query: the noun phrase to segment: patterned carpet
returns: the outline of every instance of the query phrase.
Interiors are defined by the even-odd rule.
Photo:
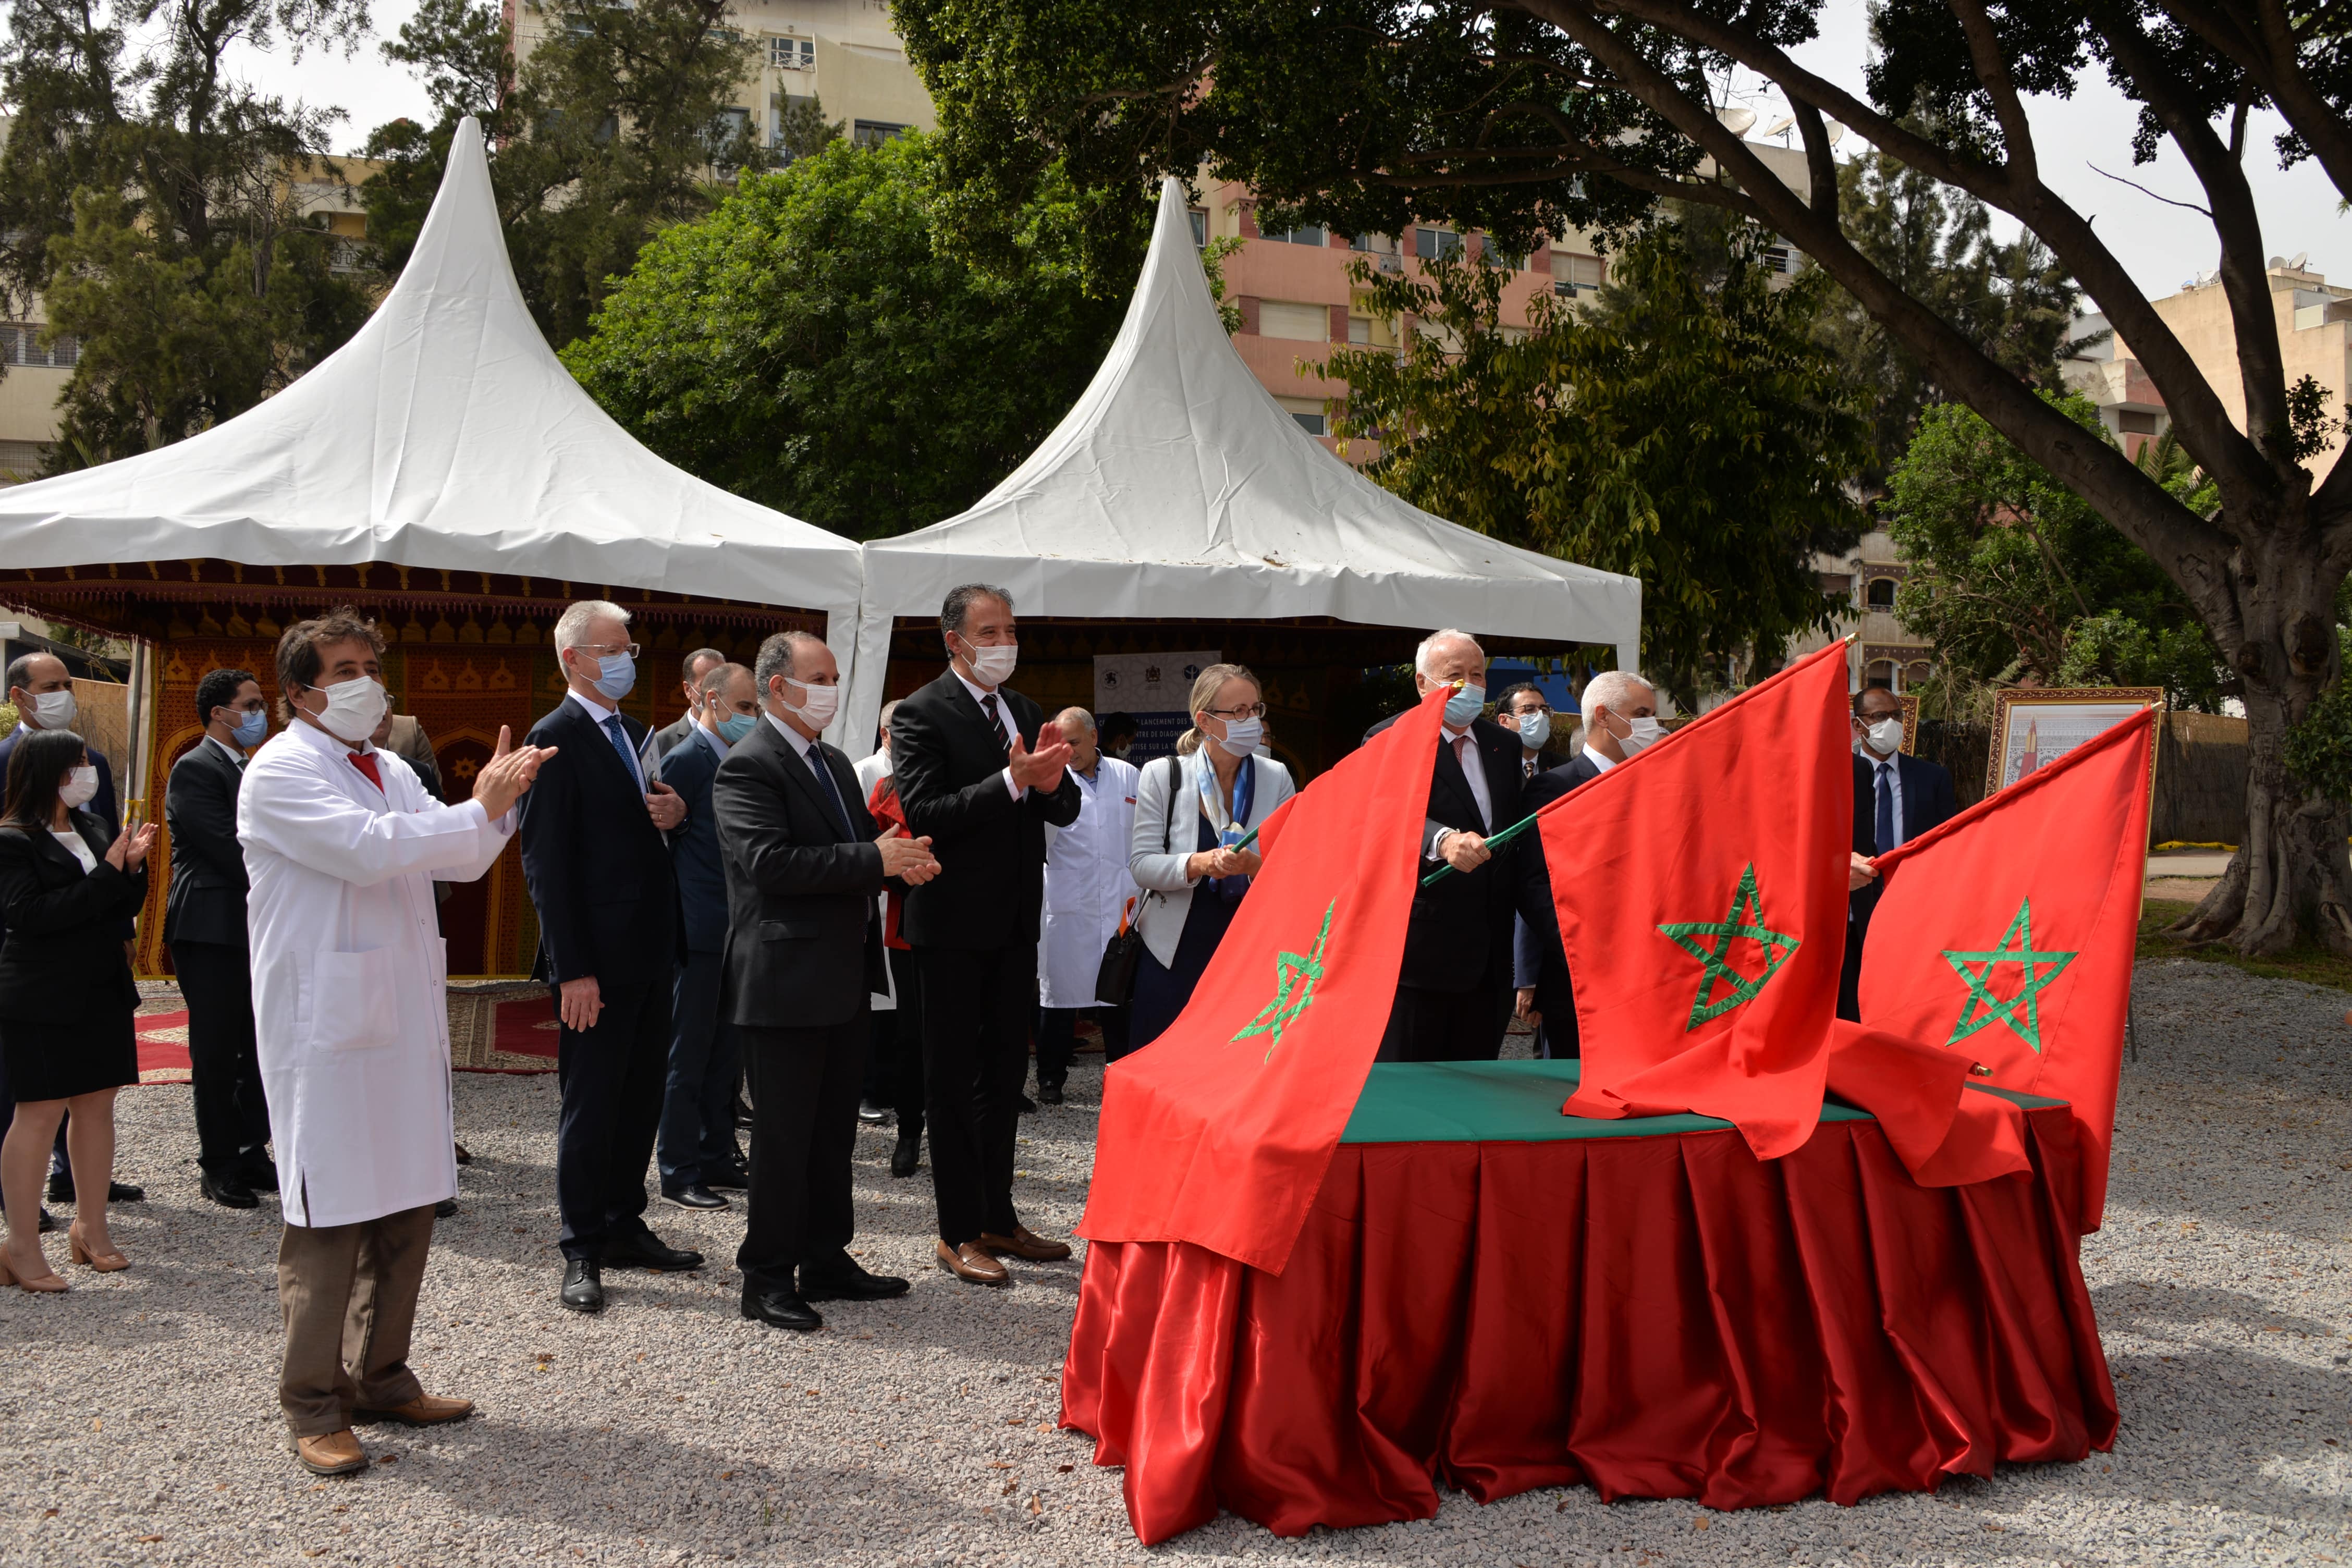
[[[551,998],[545,986],[530,982],[479,982],[451,985],[446,997],[453,1068],[462,1072],[546,1073],[556,1071],[558,1032]],[[142,983],[142,998],[137,1018],[139,1065],[142,1083],[182,1083],[190,1080],[186,1009],[174,984]]]

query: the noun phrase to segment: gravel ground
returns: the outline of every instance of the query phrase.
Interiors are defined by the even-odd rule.
[[[1018,1266],[1012,1290],[983,1292],[930,1268],[928,1181],[888,1178],[887,1133],[862,1133],[856,1174],[866,1262],[915,1279],[909,1297],[880,1307],[828,1303],[825,1333],[791,1336],[741,1321],[730,1263],[740,1218],[655,1208],[656,1229],[712,1257],[700,1277],[615,1273],[602,1319],[575,1319],[554,1305],[553,1078],[460,1076],[463,1213],[438,1231],[415,1356],[428,1388],[478,1400],[477,1419],[435,1433],[367,1429],[378,1467],[354,1481],[318,1482],[292,1466],[275,1407],[274,1205],[238,1216],[198,1199],[185,1088],[125,1091],[121,1167],[152,1198],[120,1212],[114,1232],[138,1267],[49,1299],[0,1291],[0,1562],[48,1563],[975,1563],[1042,1564],[1271,1560],[1487,1564],[2328,1563],[2352,1560],[2347,1447],[2352,1445],[2352,1069],[2343,994],[2181,960],[2142,966],[2137,985],[2142,1058],[2127,1067],[2107,1226],[2084,1251],[2123,1406],[2116,1452],[1842,1509],[1822,1501],[1728,1516],[1671,1501],[1601,1505],[1585,1489],[1532,1493],[1487,1508],[1452,1497],[1433,1521],[1281,1541],[1231,1516],[1152,1552],[1126,1527],[1116,1471],[1094,1469],[1086,1439],[1052,1429],[1078,1265]],[[1019,1198],[1038,1229],[1066,1234],[1082,1205],[1100,1058],[1081,1057],[1070,1103],[1026,1120]]]

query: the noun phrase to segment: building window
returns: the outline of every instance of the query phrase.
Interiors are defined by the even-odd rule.
[[[1328,230],[1321,226],[1306,225],[1281,231],[1261,230],[1261,237],[1277,242],[1322,247],[1328,243]]]
[[[1487,254],[1495,265],[1504,269],[1515,272],[1529,269],[1530,262],[1530,253],[1524,250],[1517,251],[1504,250],[1489,240],[1487,244]]]
[[[1417,227],[1414,231],[1415,255],[1423,259],[1433,260],[1442,258],[1459,257],[1464,247],[1461,235],[1449,229],[1432,227]]]
[[[1204,248],[1207,242],[1208,214],[1204,209],[1190,208],[1187,215],[1196,249]]]
[[[1875,685],[1892,689],[1895,687],[1897,667],[1890,660],[1881,659],[1871,662],[1865,668],[1864,689]]]
[[[1352,345],[1368,345],[1370,341],[1370,321],[1369,318],[1351,315],[1349,319],[1347,341]]]
[[[1895,603],[1896,581],[1890,577],[1880,576],[1870,579],[1866,590],[1866,604],[1870,609],[1879,611],[1892,611]]]
[[[1395,242],[1392,237],[1378,235],[1359,235],[1349,238],[1349,250],[1364,253],[1381,255],[1393,255],[1395,251]]]
[[[2153,413],[2125,409],[2118,412],[2119,431],[2124,434],[2157,435],[2158,416]]]
[[[1321,412],[1308,413],[1293,411],[1291,416],[1300,428],[1310,436],[1322,437],[1327,435],[1327,416]]]
[[[1605,272],[1604,263],[1597,257],[1579,255],[1555,250],[1550,256],[1555,292],[1561,297],[1574,299],[1580,292],[1597,292],[1603,282]]]
[[[1904,666],[1903,684],[1906,689],[1913,689],[1928,679],[1932,674],[1932,665],[1926,661],[1914,661]]]
[[[79,341],[70,333],[58,333],[46,349],[37,341],[43,326],[36,323],[0,323],[0,364],[37,368],[73,368],[79,362]]]
[[[739,144],[739,139],[748,137],[752,111],[747,107],[730,107],[720,110],[712,122],[709,132],[709,145],[715,162],[730,167],[734,166],[725,154]]]
[[[1260,305],[1259,333],[1266,337],[1310,342],[1328,342],[1330,331],[1330,310],[1323,305],[1266,300]]]
[[[1824,595],[1850,602],[1853,589],[1853,579],[1852,574],[1822,572],[1819,575],[1821,589]]]
[[[814,69],[814,39],[784,37],[771,37],[768,40],[769,64],[777,70],[806,71]]]
[[[853,140],[856,145],[868,149],[877,148],[908,130],[908,124],[858,120],[853,124]]]

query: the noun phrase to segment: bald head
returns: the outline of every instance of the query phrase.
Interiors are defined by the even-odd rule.
[[[1418,646],[1414,659],[1416,691],[1423,696],[1443,687],[1461,685],[1485,686],[1486,658],[1479,645],[1465,634],[1450,628],[1433,633]]]
[[[1080,773],[1091,776],[1095,771],[1100,753],[1097,728],[1092,714],[1082,707],[1071,706],[1062,710],[1056,717],[1057,727],[1072,747],[1071,766]]]

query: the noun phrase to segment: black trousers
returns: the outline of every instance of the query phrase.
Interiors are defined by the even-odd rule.
[[[919,1136],[924,1126],[921,1003],[922,990],[919,967],[911,950],[887,949],[887,957],[894,984],[896,1007],[870,1011],[869,1044],[861,1095],[868,1101],[891,1108],[902,1134]]]
[[[182,941],[171,944],[174,969],[188,1012],[188,1044],[200,1169],[216,1178],[259,1171],[270,1132],[264,1087],[259,1069],[247,949],[223,943]]]
[[[1107,1060],[1116,1060],[1128,1053],[1128,1013],[1124,1007],[1097,1006],[1090,1008],[1039,1008],[1035,1046],[1036,1077],[1039,1086],[1062,1087],[1076,1056],[1076,1026],[1081,1016],[1091,1013],[1103,1035]]]
[[[1027,1073],[1030,1024],[1036,998],[1036,948],[1033,942],[991,950],[917,948],[923,991],[922,1032],[925,1095],[940,1237],[953,1247],[976,1239],[983,1233],[1010,1236],[1019,1226],[1010,1194],[1017,1129],[1017,1101]]]
[[[792,1290],[799,1264],[828,1262],[845,1249],[854,1234],[851,1173],[863,1059],[870,1026],[863,1005],[854,1017],[838,1025],[798,1028],[738,1027],[754,1106],[746,1231],[736,1259],[747,1287]]]
[[[600,1262],[606,1240],[645,1229],[646,1174],[652,1157],[664,1101],[672,1026],[672,984],[603,987],[604,1007],[597,1023],[584,1033],[560,1026],[558,1056],[561,1104],[557,1153],[557,1185],[562,1257]]]
[[[1376,1058],[1378,1061],[1410,1062],[1496,1059],[1515,1002],[1514,989],[1507,984],[1460,991],[1438,991],[1401,984]]]

